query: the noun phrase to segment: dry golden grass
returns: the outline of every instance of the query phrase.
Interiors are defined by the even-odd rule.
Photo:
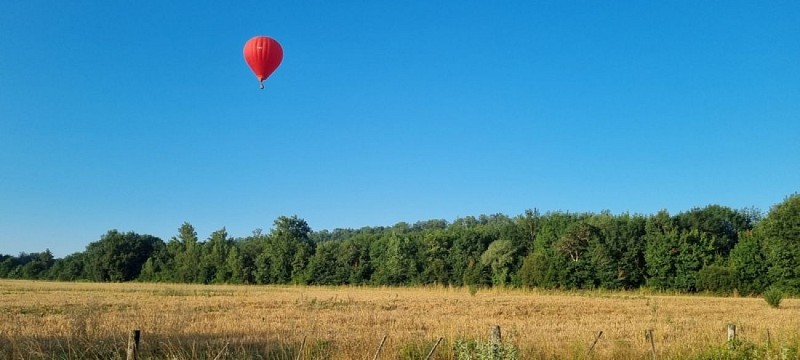
[[[275,286],[215,286],[155,284],[89,284],[0,280],[0,359],[63,358],[123,358],[127,334],[133,329],[142,329],[141,358],[211,359],[218,358],[260,358],[295,359],[302,344],[302,358],[347,359],[372,359],[383,335],[388,335],[380,359],[422,358],[439,337],[445,338],[435,353],[435,359],[454,359],[453,344],[460,339],[487,341],[492,324],[501,325],[504,341],[520,349],[520,358],[584,358],[597,331],[604,332],[590,356],[597,359],[649,358],[651,345],[644,338],[645,329],[653,329],[659,359],[696,357],[711,348],[725,348],[727,323],[737,324],[739,338],[761,345],[766,344],[769,332],[771,348],[797,346],[800,323],[800,300],[785,298],[779,309],[770,308],[762,298],[728,298],[654,295],[643,292],[557,292],[526,290],[481,290],[472,296],[466,288],[379,288]]]

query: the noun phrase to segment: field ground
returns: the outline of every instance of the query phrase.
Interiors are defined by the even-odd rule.
[[[770,308],[762,298],[687,296],[652,294],[645,291],[627,292],[586,291],[573,293],[552,291],[485,289],[472,294],[464,287],[395,288],[141,284],[93,284],[0,280],[0,359],[82,358],[123,358],[129,331],[142,329],[141,359],[208,359],[238,358],[313,359],[372,359],[384,334],[388,336],[379,359],[423,358],[440,336],[444,339],[435,353],[434,359],[456,359],[456,342],[470,340],[487,343],[492,325],[500,325],[504,343],[517,347],[520,359],[546,358],[649,359],[652,345],[644,338],[645,329],[653,329],[657,359],[709,357],[711,349],[726,349],[726,325],[737,324],[738,338],[772,353],[796,358],[800,335],[800,299],[784,299],[779,309]],[[604,332],[591,353],[586,355],[598,330]]]

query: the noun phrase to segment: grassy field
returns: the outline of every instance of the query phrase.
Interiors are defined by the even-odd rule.
[[[444,338],[432,357],[436,359],[466,359],[466,344],[486,345],[492,325],[500,325],[505,346],[516,351],[516,359],[557,358],[644,359],[651,358],[651,344],[644,338],[645,329],[652,329],[658,359],[679,358],[796,357],[800,338],[800,300],[785,298],[779,309],[770,308],[762,298],[718,298],[714,297],[657,295],[646,292],[561,292],[526,290],[480,290],[473,295],[465,288],[379,288],[276,286],[215,286],[155,284],[102,284],[39,282],[0,280],[0,359],[103,359],[124,358],[128,333],[134,329],[142,329],[140,358],[145,359],[354,359],[372,359],[384,335],[388,335],[379,359],[423,359],[439,338]],[[736,323],[740,342],[734,351],[726,347],[726,325]],[[604,332],[591,353],[586,355],[598,331]]]

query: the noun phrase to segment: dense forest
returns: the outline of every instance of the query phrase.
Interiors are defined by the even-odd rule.
[[[231,238],[223,227],[202,241],[190,223],[181,224],[175,237],[166,242],[154,236],[111,230],[80,252],[58,259],[49,251],[12,256],[0,254],[0,278],[111,282],[134,281],[186,283],[364,285],[420,285],[435,284],[472,287],[495,286],[577,289],[633,289],[642,287],[686,292],[705,291],[721,294],[757,294],[772,287],[794,294],[800,294],[800,195],[792,194],[765,214],[753,209],[736,210],[714,204],[671,215],[665,210],[652,215],[552,212],[543,214],[533,209],[512,218],[501,214],[459,218],[454,221],[430,220],[413,224],[399,223],[393,226],[313,231],[306,221],[296,216],[277,218],[268,234],[258,229],[245,238]]]

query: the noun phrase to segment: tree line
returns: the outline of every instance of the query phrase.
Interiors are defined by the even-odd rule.
[[[306,221],[296,216],[277,218],[268,234],[256,229],[249,237],[231,238],[223,227],[201,241],[191,223],[182,223],[176,235],[166,242],[155,236],[111,230],[79,252],[56,260],[49,250],[38,253],[0,256],[0,278],[111,282],[138,281],[212,284],[413,285],[433,284],[478,287],[494,286],[575,289],[634,289],[643,287],[684,292],[707,291],[722,294],[758,294],[772,287],[800,295],[800,195],[792,194],[765,215],[754,209],[737,210],[718,205],[711,205],[671,215],[664,210],[652,215],[597,213],[541,212],[531,209],[515,217],[500,214],[462,217],[452,221],[432,220],[388,226],[313,231]]]

